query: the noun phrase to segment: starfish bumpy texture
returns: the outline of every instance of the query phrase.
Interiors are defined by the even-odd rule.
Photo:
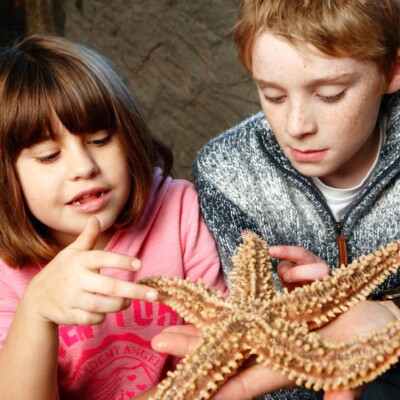
[[[202,331],[203,335],[193,353],[186,356],[173,372],[159,384],[153,400],[194,400],[209,399],[249,356],[255,355],[257,363],[281,372],[298,385],[304,385],[315,390],[334,390],[357,387],[363,383],[371,381],[388,369],[400,357],[400,320],[390,324],[378,333],[372,332],[369,337],[356,338],[350,343],[329,341],[312,330],[322,326],[367,297],[391,273],[396,272],[400,265],[400,240],[368,255],[363,255],[346,267],[342,266],[321,280],[291,291],[280,292],[274,282],[267,244],[254,233],[244,231],[242,235],[243,243],[238,246],[237,253],[232,259],[234,267],[229,276],[231,286],[226,299],[220,292],[210,290],[208,285],[200,281],[193,283],[186,279],[159,277],[146,277],[140,282],[157,289],[161,296],[160,300],[176,311],[189,323],[193,324]]]

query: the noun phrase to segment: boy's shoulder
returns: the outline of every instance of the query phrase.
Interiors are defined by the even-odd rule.
[[[270,130],[267,120],[266,120],[264,112],[261,111],[240,122],[240,123],[220,134],[205,145],[198,154],[197,161],[217,153],[229,153],[242,150],[248,146],[251,137],[263,135]]]

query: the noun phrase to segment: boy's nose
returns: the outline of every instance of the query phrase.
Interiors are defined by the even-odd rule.
[[[311,110],[309,109],[303,104],[300,101],[299,103],[290,105],[289,108],[287,117],[286,130],[288,134],[294,137],[300,137],[312,133],[316,133],[316,124]]]

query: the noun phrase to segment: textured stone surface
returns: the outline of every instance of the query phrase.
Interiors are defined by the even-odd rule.
[[[237,60],[232,35],[233,26],[236,20],[238,0],[65,0],[57,5],[63,7],[62,14],[64,19],[62,28],[67,36],[75,38],[100,51],[112,60],[127,78],[147,114],[154,132],[172,147],[175,157],[175,167],[174,172],[176,177],[190,177],[191,164],[198,149],[211,138],[259,109],[256,91],[247,74]]]

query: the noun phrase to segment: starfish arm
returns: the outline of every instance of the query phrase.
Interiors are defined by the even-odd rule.
[[[306,321],[311,329],[319,327],[334,319],[338,315],[364,299],[392,273],[396,273],[400,265],[400,241],[388,245],[384,248],[368,255],[364,255],[347,266],[343,266],[333,271],[331,275],[326,277],[320,281],[316,281],[311,284],[295,289],[291,292],[277,296],[270,302],[269,306],[276,315],[283,316],[292,321]]]
[[[242,232],[243,243],[238,246],[236,254],[232,257],[233,269],[229,275],[230,286],[229,297],[230,301],[238,305],[254,301],[256,299],[267,301],[276,295],[278,291],[271,272],[272,266],[268,252],[268,247],[265,241],[260,238],[257,234],[249,231]]]
[[[204,332],[213,324],[218,322],[227,313],[225,300],[221,292],[217,291],[212,291],[207,283],[202,282],[200,279],[195,283],[190,282],[189,278],[185,279],[164,277],[160,276],[150,276],[141,279],[137,282],[157,289],[160,296],[159,301],[169,306],[181,316],[188,323],[194,324],[198,328]]]
[[[194,353],[185,357],[174,372],[168,372],[167,377],[158,386],[157,393],[150,399],[155,400],[203,400],[210,399],[223,384],[227,380],[229,376],[236,372],[245,359],[248,352],[245,348],[245,343],[242,339],[246,332],[239,332],[231,333],[231,323],[226,323],[214,328],[207,336],[202,337],[194,351]]]
[[[328,341],[314,332],[304,335],[300,328],[291,329],[288,322],[281,322],[285,327],[281,334],[271,336],[269,330],[262,328],[262,334],[258,335],[258,343],[252,345],[253,350],[258,356],[257,361],[264,366],[280,371],[297,384],[316,390],[338,390],[355,388],[363,383],[372,381],[387,370],[398,361],[400,354],[400,320],[391,323],[379,333],[372,333],[369,337],[359,338],[350,343]]]

